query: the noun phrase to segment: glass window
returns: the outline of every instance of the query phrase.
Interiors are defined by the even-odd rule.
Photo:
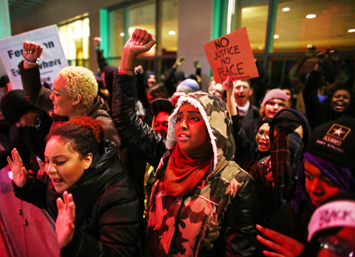
[[[156,33],[155,26],[155,1],[149,1],[142,4],[139,4],[128,7],[128,31],[129,37],[132,35],[135,28],[139,28],[144,29],[150,32],[151,33]],[[153,47],[150,51],[142,54],[139,56],[155,56],[155,47]]]
[[[175,55],[177,51],[178,28],[178,0],[162,0],[162,15],[161,38],[161,51],[163,52],[157,54],[167,55],[171,54]]]
[[[317,47],[317,50],[324,50],[328,47],[334,47],[338,50],[355,50],[355,32],[351,33],[351,29],[355,29],[355,22],[354,18],[355,12],[354,0],[341,0],[337,1],[329,0],[293,0],[291,1],[280,1],[278,5],[274,41],[274,52],[307,52],[307,45],[311,44]]]
[[[85,17],[83,18],[77,19],[71,22],[63,22],[62,25],[58,25],[58,33],[60,38],[64,53],[68,61],[69,65],[80,66],[88,67],[89,65],[88,61],[89,57],[89,39],[90,35],[89,18]]]
[[[238,1],[236,16],[237,24],[237,29],[244,27],[246,27],[250,43],[253,53],[264,52],[265,46],[266,33],[268,12],[268,1],[261,0],[255,1],[241,0],[243,1]]]
[[[152,70],[156,70],[158,75],[163,74],[165,70],[169,69],[175,61],[177,50],[178,28],[178,0],[151,0],[140,3],[131,5],[113,10],[108,10],[108,39],[109,49],[108,60],[111,65],[119,66],[122,51],[124,44],[132,34],[135,28],[141,28],[155,34],[160,33],[157,36],[159,40],[156,45],[148,52],[140,55],[137,59],[136,65],[142,65],[145,71]],[[157,9],[159,5],[159,18],[156,17]],[[159,25],[158,33],[156,30],[158,20]]]
[[[120,59],[124,44],[129,38],[132,34],[135,28],[140,28],[145,29],[151,33],[155,33],[155,1],[150,1],[140,4],[132,5],[126,8],[122,8],[108,12],[109,51],[108,61],[110,65],[120,66]],[[152,50],[146,53],[139,56],[155,56],[155,46]]]
[[[126,34],[124,27],[124,10],[122,9],[118,9],[108,13],[108,29],[109,33],[108,46],[108,61],[110,65],[113,65],[119,67],[120,63],[120,59],[113,59],[109,57],[117,57],[121,56],[122,50],[125,42]]]
[[[162,0],[161,11],[161,34],[160,36],[161,42],[159,45],[157,55],[163,57],[158,59],[158,76],[165,76],[170,68],[171,68],[175,61],[178,47],[177,48],[178,36],[178,0]]]

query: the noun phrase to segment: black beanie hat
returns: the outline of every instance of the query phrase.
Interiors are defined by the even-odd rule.
[[[35,108],[28,100],[25,96],[24,91],[22,90],[12,90],[2,96],[0,106],[0,110],[5,119],[9,125],[12,125],[19,121],[20,118],[24,115],[30,111]]]
[[[144,82],[147,86],[148,83],[147,82],[148,78],[152,75],[156,76],[156,73],[153,71],[148,72],[147,74],[145,74],[144,78]]]
[[[306,151],[310,153],[320,157],[324,159],[337,164],[341,166],[347,167],[354,171],[355,167],[355,153],[354,149],[355,141],[355,118],[345,115],[340,118],[331,122],[326,123],[320,126],[315,129],[312,135]]]
[[[292,108],[285,108],[280,110],[275,114],[275,115],[270,123],[270,142],[272,145],[274,138],[274,129],[276,125],[278,122],[282,122],[282,120],[287,120],[291,122],[294,122],[302,126],[303,134],[302,138],[304,145],[302,152],[304,152],[307,145],[309,141],[311,135],[311,131],[310,126],[308,121],[302,113]],[[288,132],[291,133],[291,131]]]

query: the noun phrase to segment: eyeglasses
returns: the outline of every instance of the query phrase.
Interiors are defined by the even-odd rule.
[[[258,136],[263,137],[261,136],[265,136],[266,139],[269,139],[269,132],[267,131],[268,132],[264,131],[259,131],[257,132]]]
[[[344,257],[355,257],[355,251],[354,251],[347,245],[345,243],[334,240],[327,238],[320,237],[319,239],[318,237],[318,241],[320,244],[320,248],[324,249],[330,252],[331,254],[331,256]]]

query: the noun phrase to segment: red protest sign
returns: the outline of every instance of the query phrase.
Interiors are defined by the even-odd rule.
[[[238,80],[242,80],[257,77],[259,76],[249,41],[246,28],[245,27],[223,36],[203,45],[207,57],[213,73],[216,83],[223,83],[229,75],[233,81]]]

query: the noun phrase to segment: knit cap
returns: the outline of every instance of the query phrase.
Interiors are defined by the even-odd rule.
[[[144,80],[145,84],[147,84],[147,82],[148,78],[152,75],[156,76],[156,73],[153,71],[148,72],[146,75],[145,73]]]
[[[176,92],[184,92],[186,93],[195,92],[199,90],[199,87],[197,81],[189,78],[184,80],[177,86]]]
[[[342,166],[350,168],[353,172],[355,169],[355,153],[354,149],[355,141],[355,118],[345,115],[340,118],[336,120],[326,123],[318,127],[314,130],[307,148],[306,151],[324,159]]]
[[[308,121],[306,117],[300,112],[292,108],[283,108],[277,112],[270,123],[270,143],[272,144],[274,140],[274,132],[275,126],[279,123],[284,123],[283,127],[288,133],[292,133],[297,127],[301,125],[303,134],[302,138],[304,145],[304,149],[301,151],[304,152],[305,148],[307,145],[310,139],[311,133],[311,129]],[[283,121],[287,121],[286,123]]]
[[[19,121],[21,117],[30,111],[35,108],[28,100],[25,96],[24,91],[22,90],[12,90],[3,95],[1,99],[0,108],[2,114],[9,125],[12,125]]]
[[[286,94],[283,90],[279,89],[273,89],[266,93],[266,94],[261,104],[261,107],[264,107],[267,102],[272,99],[277,99],[286,100],[284,101],[288,102],[288,99]]]

